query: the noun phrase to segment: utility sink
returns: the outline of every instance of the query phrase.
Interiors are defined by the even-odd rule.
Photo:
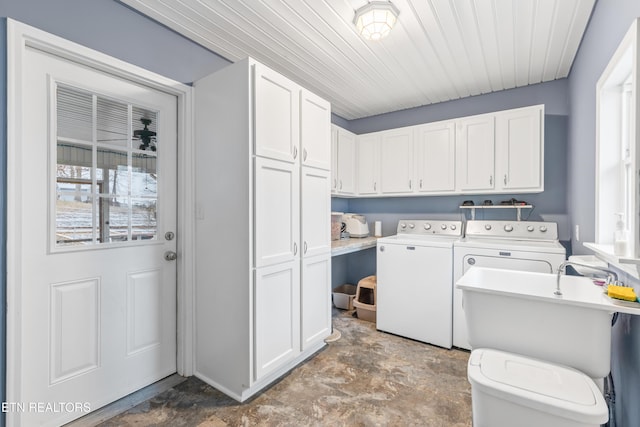
[[[613,312],[640,314],[640,303],[619,303],[606,296],[602,287],[593,284],[592,279],[575,276],[561,276],[562,297],[554,296],[557,274],[538,273],[477,267],[472,267],[455,285],[463,291],[463,303],[471,348],[491,348],[519,354],[573,367],[596,379],[606,377],[610,370],[611,324]]]

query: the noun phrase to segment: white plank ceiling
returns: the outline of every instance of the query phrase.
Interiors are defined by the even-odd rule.
[[[120,0],[128,5],[233,62],[251,56],[330,101],[336,114],[348,120],[558,79],[567,77],[596,0],[392,0],[400,11],[398,23],[387,38],[374,42],[361,39],[352,23],[355,10],[365,4],[367,0]]]

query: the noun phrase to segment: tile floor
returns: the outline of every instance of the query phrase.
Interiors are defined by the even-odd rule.
[[[100,424],[101,427],[168,426],[208,427],[229,426],[444,426],[448,427],[471,426],[471,402],[470,387],[466,378],[466,365],[469,353],[458,350],[447,350],[377,331],[374,324],[352,317],[350,312],[334,310],[334,328],[342,333],[341,339],[331,343],[324,349],[270,387],[247,402],[240,404],[193,377],[125,412]]]

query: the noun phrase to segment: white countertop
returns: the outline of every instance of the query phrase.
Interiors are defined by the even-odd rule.
[[[590,278],[583,277],[562,275],[560,285],[563,295],[559,297],[552,294],[556,288],[556,274],[526,272],[477,267],[473,267],[457,281],[456,286],[464,290],[497,294],[507,294],[533,300],[545,300],[552,303],[575,305],[606,311],[640,315],[640,303],[612,299],[605,295],[603,287],[594,285]]]
[[[331,252],[332,256],[336,256],[346,254],[363,250],[371,248],[376,246],[377,241],[378,237],[373,236],[369,236],[364,238],[351,238],[336,240],[332,240],[332,248]]]

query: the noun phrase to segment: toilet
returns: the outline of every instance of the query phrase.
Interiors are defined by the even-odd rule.
[[[596,427],[608,421],[608,409],[601,392],[593,380],[583,373],[575,369],[524,356],[497,350],[480,348],[472,350],[468,364],[468,378],[472,388],[473,427],[536,427],[543,426],[566,427]]]

